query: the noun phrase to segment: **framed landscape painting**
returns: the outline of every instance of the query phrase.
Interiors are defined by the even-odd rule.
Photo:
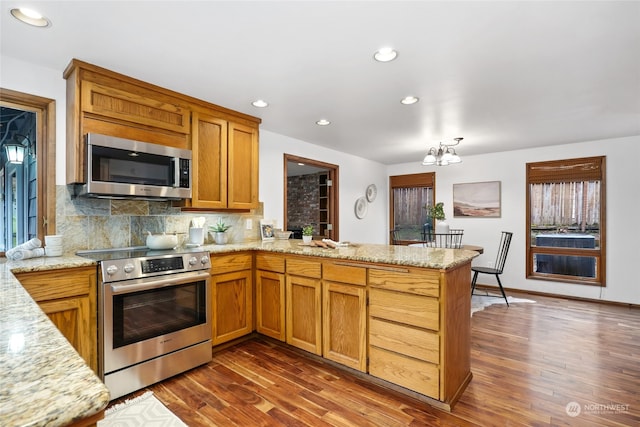
[[[496,218],[501,216],[501,181],[485,182],[453,184],[453,205],[454,217],[481,217]]]

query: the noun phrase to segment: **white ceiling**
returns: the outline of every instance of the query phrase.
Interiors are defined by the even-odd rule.
[[[457,149],[460,156],[635,135],[640,135],[640,2],[603,1],[472,2],[398,1],[231,1],[1,1],[1,54],[62,71],[72,57],[263,119],[262,129],[388,164],[420,161],[429,146],[457,137],[465,137]],[[25,5],[38,10],[54,22],[47,30],[26,26],[10,16],[9,8]],[[400,52],[392,63],[378,63],[372,59],[375,49],[390,45]],[[398,101],[408,95],[419,96],[420,102],[409,107]],[[271,103],[267,109],[257,109],[249,103],[259,97]],[[323,128],[314,123],[322,117],[333,123]]]

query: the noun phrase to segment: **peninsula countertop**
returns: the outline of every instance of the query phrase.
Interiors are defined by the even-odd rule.
[[[66,255],[59,257],[47,257],[18,261],[0,259],[0,425],[62,426],[82,418],[89,417],[105,408],[109,401],[108,390],[41,310],[20,284],[12,272],[41,271],[95,265],[94,261],[74,255]],[[301,240],[286,240],[262,241],[257,240],[223,245],[204,245],[198,249],[210,251],[213,255],[240,251],[257,250],[349,260],[363,262],[390,264],[446,270],[468,262],[479,254],[473,251],[431,248],[420,248],[375,244],[352,244],[334,249],[304,246]]]

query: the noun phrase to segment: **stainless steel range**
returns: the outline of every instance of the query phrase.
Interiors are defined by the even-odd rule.
[[[208,252],[199,250],[189,251],[153,251],[140,247],[102,251],[84,251],[77,254],[98,261],[98,303],[99,373],[114,399],[212,360],[211,323],[210,261]]]

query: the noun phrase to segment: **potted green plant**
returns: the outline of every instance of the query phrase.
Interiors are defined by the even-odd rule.
[[[313,226],[309,225],[302,227],[303,242],[306,243],[310,243],[312,239],[313,235],[313,230],[314,232]]]
[[[435,232],[439,234],[443,233],[444,234],[449,233],[449,225],[445,222],[446,216],[444,210],[444,206],[443,202],[439,202],[432,206],[426,205],[427,215],[436,221],[435,228]]]
[[[228,241],[228,235],[226,232],[232,225],[225,224],[222,219],[218,219],[217,223],[208,227],[213,234],[214,240],[216,244],[225,245]]]

